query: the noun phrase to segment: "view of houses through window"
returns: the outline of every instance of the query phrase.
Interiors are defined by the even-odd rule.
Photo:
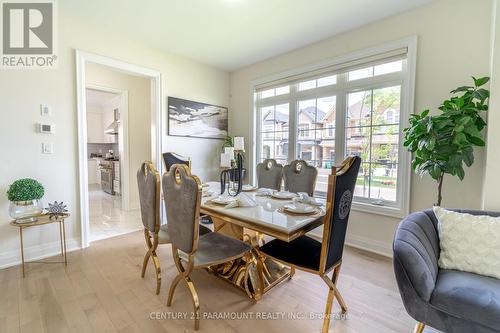
[[[357,155],[363,159],[355,191],[355,197],[368,199],[373,203],[380,201],[397,201],[400,120],[401,80],[394,80],[394,75],[403,70],[403,60],[399,60],[341,73],[269,89],[256,93],[256,103],[260,119],[258,138],[259,142],[258,153],[261,161],[267,158],[273,158],[283,165],[295,159],[301,159],[318,168],[319,172],[316,187],[317,195],[326,195],[328,177],[334,164],[348,155]],[[379,79],[375,85],[370,81],[379,76],[388,76],[387,82]],[[343,124],[342,132],[337,133],[337,124]],[[356,89],[350,89],[350,82],[356,83]],[[336,117],[344,117],[340,123]],[[290,136],[288,131],[294,131],[294,135]],[[368,88],[362,89],[365,81]],[[292,129],[289,124],[294,124]]]

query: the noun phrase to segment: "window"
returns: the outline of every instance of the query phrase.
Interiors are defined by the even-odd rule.
[[[276,104],[262,108],[260,112],[261,116],[260,149],[260,161],[270,158],[276,159],[280,163],[287,163],[288,159],[288,140],[289,116],[288,103]]]
[[[266,158],[274,158],[285,165],[295,159],[302,159],[318,168],[318,174],[315,195],[326,196],[328,176],[332,166],[339,163],[348,155],[361,156],[362,162],[355,189],[353,209],[396,216],[404,216],[408,210],[409,169],[409,154],[400,146],[403,127],[411,111],[412,90],[414,75],[411,70],[414,64],[415,46],[413,38],[392,44],[402,47],[381,47],[379,52],[367,51],[367,56],[353,58],[347,61],[343,58],[340,64],[334,59],[330,68],[321,63],[316,70],[302,73],[298,70],[292,75],[284,73],[282,79],[272,82],[263,81],[255,89],[255,109],[257,113],[256,136],[258,162]]]

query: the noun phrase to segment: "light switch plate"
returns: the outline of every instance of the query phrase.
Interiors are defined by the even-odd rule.
[[[51,143],[42,143],[42,154],[53,154],[53,144]]]
[[[51,107],[47,105],[41,104],[40,107],[40,111],[42,116],[51,116]]]

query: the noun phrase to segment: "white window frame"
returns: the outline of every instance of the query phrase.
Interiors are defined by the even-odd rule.
[[[252,110],[253,120],[249,125],[250,140],[253,148],[249,151],[250,165],[250,176],[251,182],[256,183],[256,176],[255,172],[257,161],[260,156],[258,141],[260,133],[260,126],[258,110],[262,105],[256,105],[255,91],[257,87],[271,82],[284,80],[288,78],[314,72],[328,67],[357,61],[403,48],[407,48],[406,65],[401,72],[391,73],[359,80],[350,81],[347,89],[343,85],[347,78],[347,73],[337,76],[337,84],[313,89],[314,98],[336,95],[337,105],[346,105],[344,99],[348,92],[372,88],[378,88],[401,85],[400,118],[400,129],[408,126],[409,115],[414,113],[414,100],[417,44],[417,37],[414,36],[326,60],[322,62],[305,66],[255,80],[250,83],[249,91],[250,101],[250,110]],[[372,199],[356,197],[352,206],[352,210],[395,217],[405,217],[409,212],[411,168],[411,155],[403,146],[403,132],[399,131],[399,146],[397,196],[395,204],[383,203],[381,205]],[[337,165],[345,156],[345,127],[345,116],[336,116],[335,124],[336,158]],[[280,95],[266,99],[266,104],[280,104],[284,102],[288,103],[290,94],[296,94],[292,101],[299,96],[304,99],[310,95],[310,90],[297,91],[292,84],[289,94]],[[296,122],[296,110],[297,106],[290,103],[289,108],[289,142],[297,142],[297,130],[291,131],[290,129],[297,129]],[[295,159],[297,146],[294,144],[289,146],[289,161]],[[318,91],[320,90],[325,93],[319,96]]]

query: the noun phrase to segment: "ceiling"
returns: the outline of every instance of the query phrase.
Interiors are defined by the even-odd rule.
[[[89,107],[100,107],[105,103],[113,98],[117,96],[117,94],[88,88],[86,90],[86,105]]]
[[[229,71],[266,59],[395,14],[431,2],[432,0],[192,0],[149,0],[145,1],[129,0],[65,0],[59,2],[60,13],[67,18],[84,20],[86,24],[108,30],[140,40],[154,47]]]

